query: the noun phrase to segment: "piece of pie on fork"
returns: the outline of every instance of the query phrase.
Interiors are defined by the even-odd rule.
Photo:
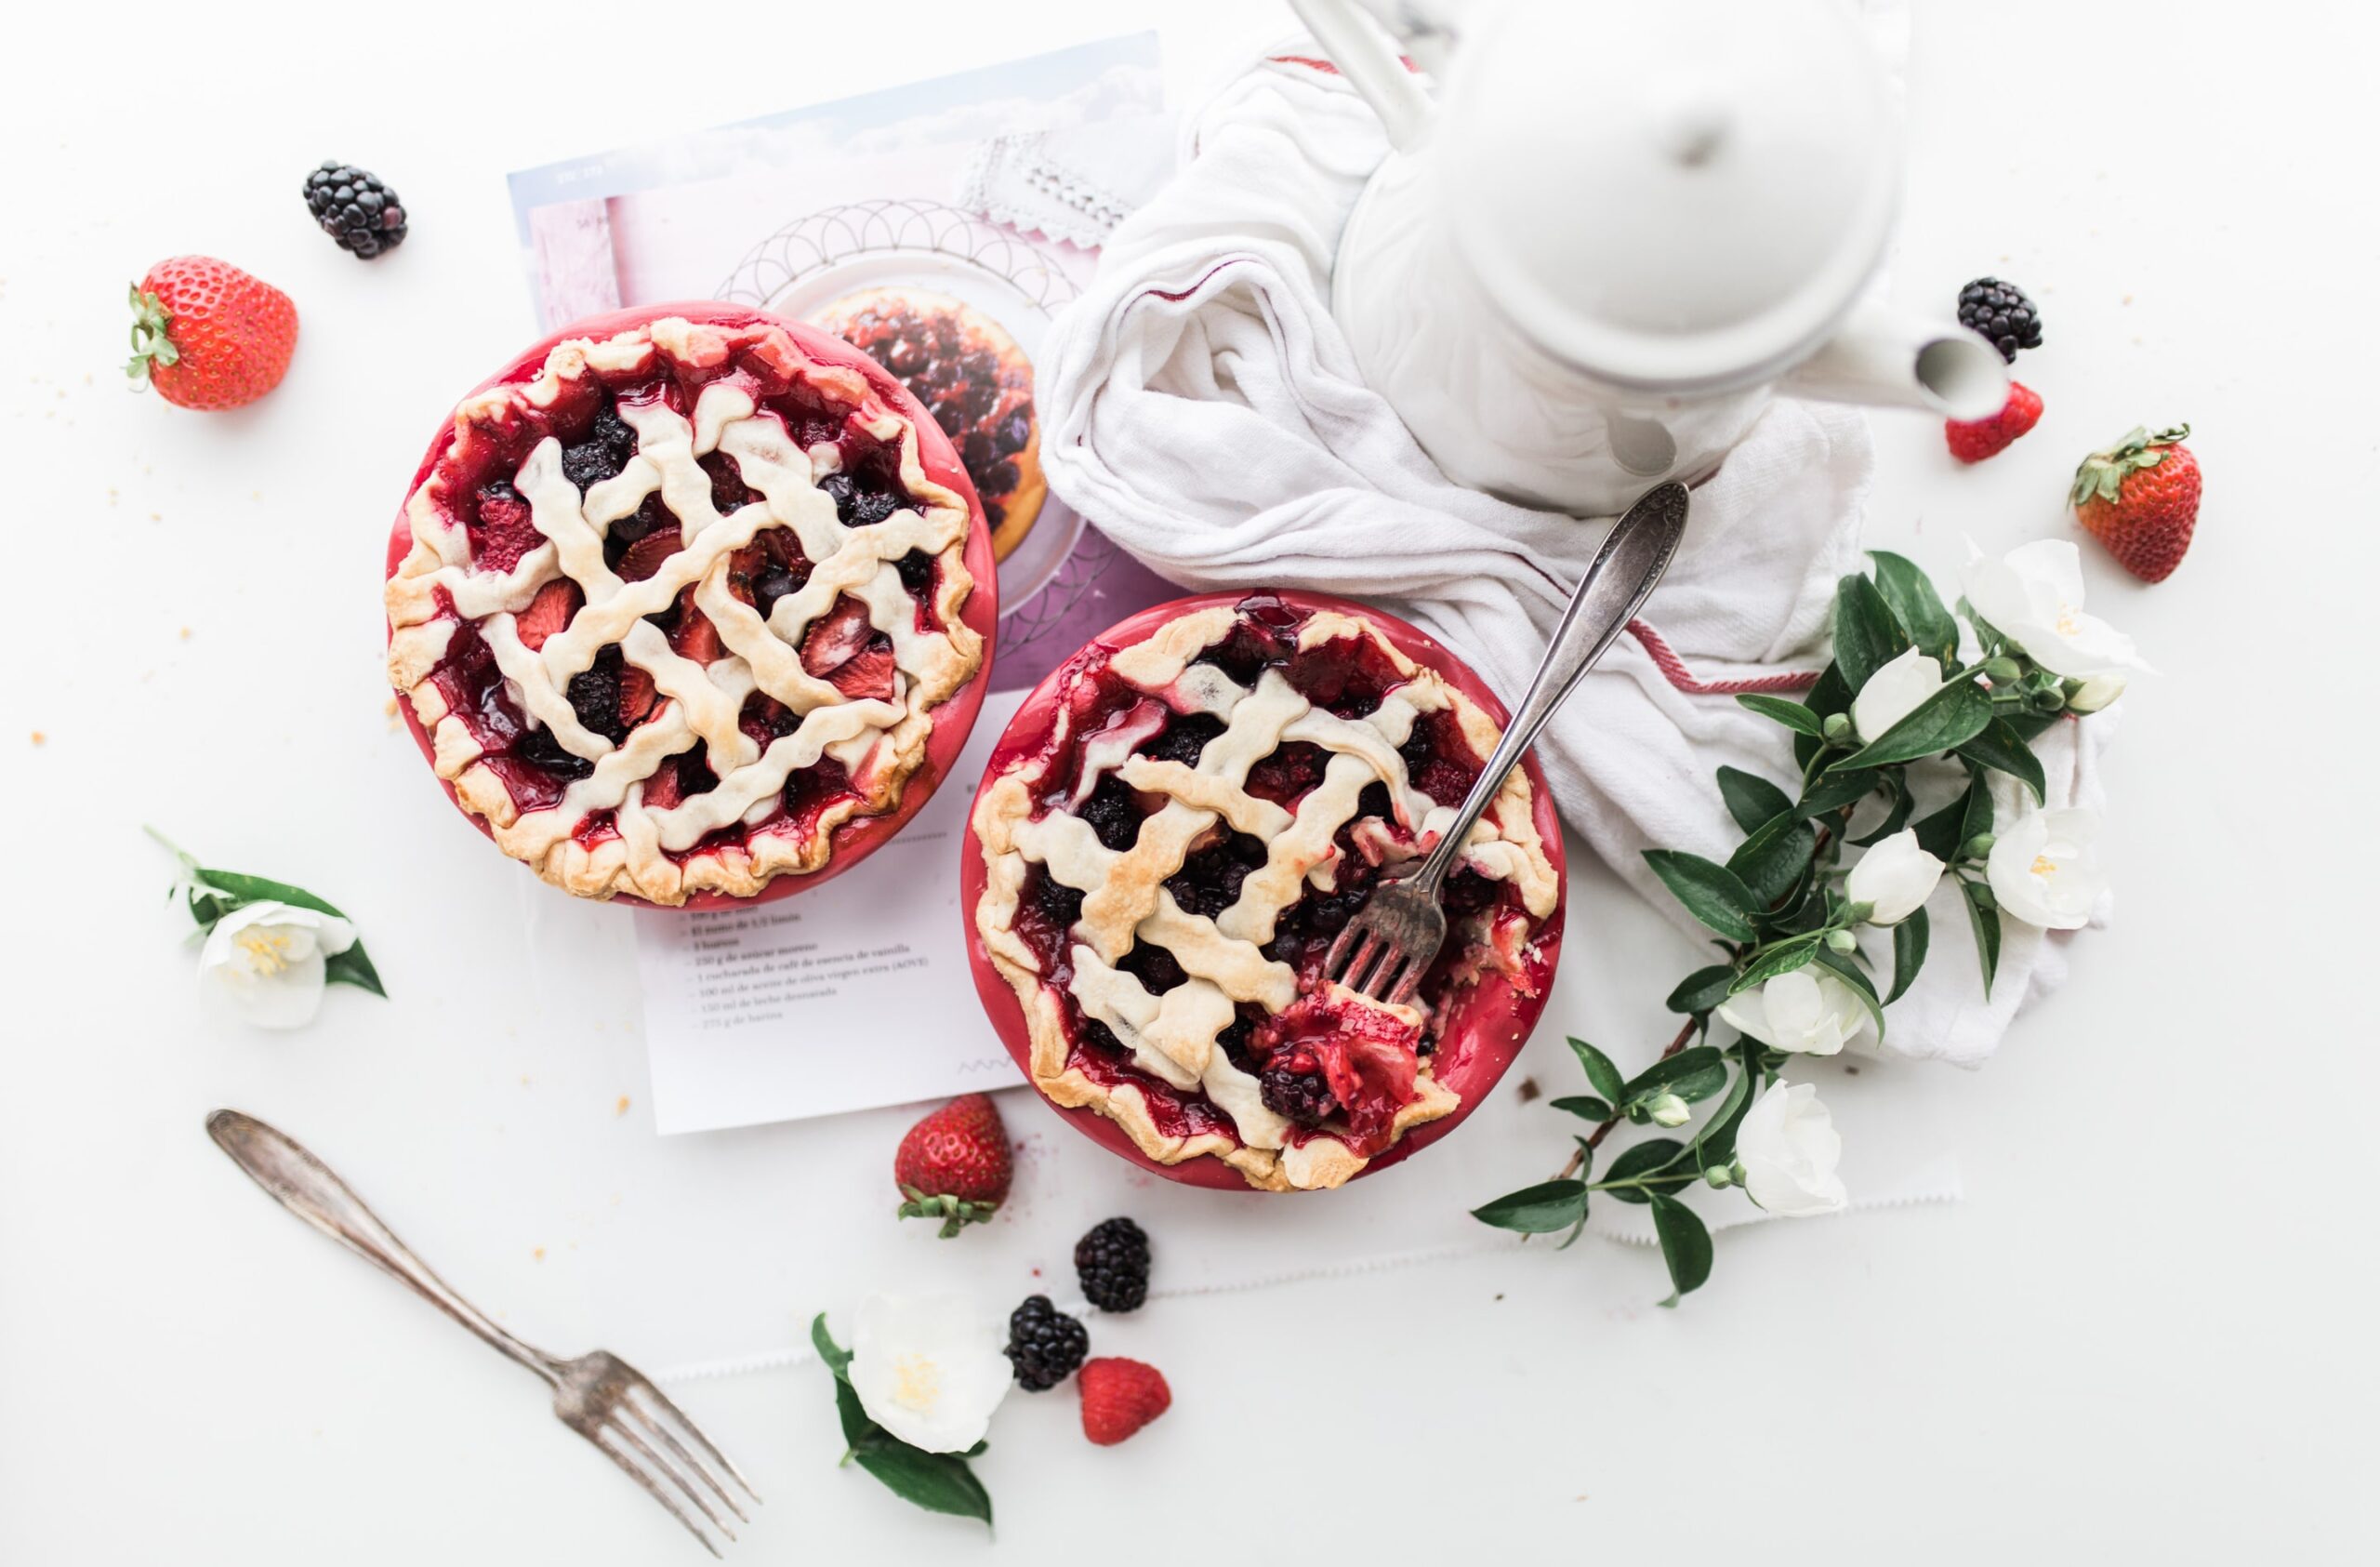
[[[807,877],[867,845],[917,807],[972,723],[996,605],[982,513],[950,443],[898,385],[863,354],[812,329],[748,310],[670,305],[582,323],[463,400],[421,467],[396,526],[386,593],[390,673],[440,777],[501,848],[570,893],[670,905],[760,896],[777,877]]]
[[[1411,1007],[1370,1002],[1322,977],[1323,955],[1373,885],[1435,844],[1436,825],[1464,796],[1501,732],[1485,688],[1445,650],[1410,628],[1342,599],[1288,593],[1195,598],[1143,613],[1084,647],[1026,702],[996,751],[971,817],[974,863],[966,867],[980,990],[1041,1092],[1058,1105],[1102,1115],[1139,1156],[1172,1173],[1197,1166],[1270,1191],[1335,1187],[1463,1114],[1516,1055],[1551,986],[1563,910],[1558,826],[1528,769],[1515,769],[1473,834],[1446,891],[1451,933]]]

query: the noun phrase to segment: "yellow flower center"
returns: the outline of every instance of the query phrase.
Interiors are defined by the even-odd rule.
[[[894,1377],[892,1395],[897,1401],[907,1407],[922,1411],[930,1409],[938,1398],[941,1388],[941,1374],[933,1361],[920,1355],[906,1354],[895,1358],[892,1363]]]
[[[279,932],[252,929],[236,936],[236,944],[245,955],[250,970],[259,976],[268,977],[280,974],[291,966],[293,961],[289,954],[290,941],[286,935]]]
[[[2055,873],[2057,869],[2056,863],[2046,855],[2038,855],[2029,869],[2032,874],[2045,878]]]
[[[2056,631],[2063,636],[2074,636],[2079,631],[2079,613],[2072,605],[2061,603],[2058,616],[2055,623]]]

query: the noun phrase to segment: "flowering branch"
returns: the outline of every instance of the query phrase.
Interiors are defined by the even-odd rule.
[[[1677,1299],[1706,1281],[1712,1257],[1708,1228],[1678,1197],[1691,1184],[1740,1188],[1763,1209],[1791,1216],[1836,1211],[1848,1201],[1836,1171],[1841,1141],[1809,1084],[1771,1092],[1792,1055],[1833,1055],[1871,1029],[1882,1042],[1887,1008],[1915,982],[1931,947],[1926,902],[1945,875],[1960,888],[1988,995],[1998,966],[2003,915],[2055,929],[2081,926],[2103,887],[2088,850],[2096,823],[2086,811],[2037,809],[1996,833],[1990,775],[2006,774],[2045,805],[2045,774],[2031,744],[2060,714],[2096,712],[2122,693],[2125,670],[2140,667],[2129,640],[2082,612],[2079,561],[2072,544],[2051,540],[2023,547],[2001,562],[1971,561],[1954,616],[1919,568],[1897,555],[1874,551],[1875,572],[1841,579],[1833,616],[1833,657],[1804,702],[1752,694],[1736,700],[1791,730],[1800,781],[1793,795],[1753,773],[1720,766],[1716,787],[1745,839],[1724,864],[1676,850],[1646,850],[1646,862],[1692,915],[1717,936],[1724,959],[1686,976],[1666,1001],[1686,1021],[1651,1066],[1630,1080],[1593,1044],[1569,1040],[1593,1094],[1554,1099],[1552,1107],[1593,1122],[1555,1177],[1474,1209],[1481,1221],[1527,1234],[1582,1230],[1592,1193],[1649,1205]],[[1699,1130],[1632,1144],[1591,1179],[1600,1146],[1621,1122],[1681,1130],[1708,1099],[1718,1103]],[[1911,766],[1941,764],[1961,784],[1947,803],[1917,820]],[[1868,930],[1890,930],[1891,973],[1882,977],[1860,937]],[[1738,1036],[1726,1049],[1706,1042],[1716,1021]],[[1962,618],[1979,653],[1962,663]]]

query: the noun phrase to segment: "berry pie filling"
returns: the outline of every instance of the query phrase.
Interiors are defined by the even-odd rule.
[[[892,810],[923,755],[932,712],[981,668],[982,638],[959,618],[972,583],[963,563],[969,503],[924,474],[914,428],[858,370],[813,358],[780,323],[694,324],[669,317],[602,340],[565,340],[533,373],[467,398],[405,509],[413,541],[387,584],[390,678],[434,742],[436,769],[507,852],[572,893],[678,904],[700,890],[749,896],[777,874],[816,870],[844,820]]]
[[[1416,1126],[1460,1108],[1436,1071],[1442,1052],[1466,1049],[1462,1017],[1486,983],[1537,994],[1548,969],[1534,938],[1558,902],[1559,883],[1535,827],[1527,775],[1515,768],[1471,835],[1445,890],[1449,936],[1409,1007],[1369,1001],[1323,976],[1328,949],[1378,883],[1429,852],[1500,737],[1494,721],[1435,671],[1414,664],[1369,620],[1339,611],[1302,611],[1264,595],[1181,617],[1129,647],[1094,643],[1061,671],[1046,731],[1006,741],[973,817],[987,874],[975,919],[987,950],[1024,1004],[1036,1083],[1058,1104],[1099,1108],[1161,1162],[1214,1155],[1268,1190],[1338,1186]]]

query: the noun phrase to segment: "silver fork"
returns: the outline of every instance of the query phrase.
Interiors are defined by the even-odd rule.
[[[460,1297],[411,1252],[325,1164],[284,1134],[241,1111],[218,1109],[206,1121],[209,1135],[246,1174],[299,1217],[404,1282],[494,1348],[539,1376],[553,1388],[555,1415],[626,1470],[718,1558],[719,1547],[669,1488],[687,1500],[729,1542],[736,1537],[711,1499],[739,1521],[749,1521],[719,1476],[722,1473],[755,1504],[760,1499],[739,1471],[646,1376],[601,1348],[573,1360],[557,1360],[517,1340]]]
[[[1332,944],[1324,964],[1326,976],[1375,1001],[1409,1004],[1445,939],[1447,922],[1440,899],[1443,883],[1475,823],[1551,717],[1635,614],[1665,573],[1679,543],[1689,509],[1686,486],[1673,481],[1643,495],[1615,525],[1582,578],[1520,705],[1484,769],[1434,848],[1416,870],[1380,884]]]

